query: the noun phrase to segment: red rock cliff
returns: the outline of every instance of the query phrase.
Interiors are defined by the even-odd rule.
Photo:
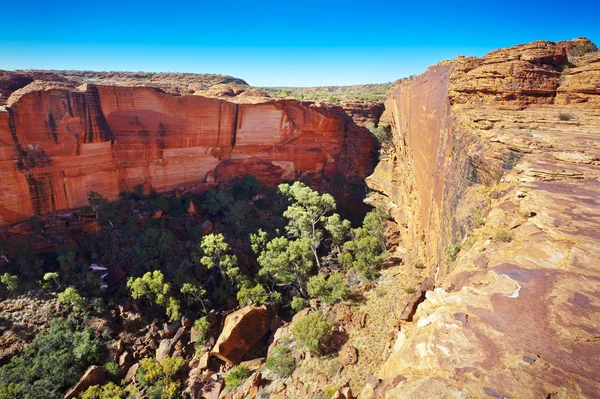
[[[0,225],[14,222],[39,213],[85,205],[89,191],[96,191],[110,199],[138,184],[148,183],[158,192],[213,180],[225,181],[239,175],[253,174],[270,183],[291,179],[323,179],[340,173],[351,179],[362,179],[373,170],[374,144],[371,136],[366,130],[355,125],[341,108],[291,100],[279,101],[262,100],[258,103],[238,103],[198,96],[173,96],[153,88],[85,85],[77,89],[55,88],[14,93],[8,102],[9,106],[0,113],[0,170],[3,190],[0,194]]]
[[[569,42],[537,42],[495,51],[480,59],[463,57],[436,65],[422,75],[400,83],[391,91],[386,104],[386,118],[392,121],[394,133],[394,152],[379,164],[367,183],[384,195],[384,201],[401,228],[408,267],[422,263],[429,269],[436,287],[418,307],[412,322],[402,322],[391,345],[391,353],[377,375],[382,381],[371,380],[360,398],[395,397],[600,398],[600,372],[596,360],[600,354],[600,271],[597,261],[600,257],[600,55],[585,38]],[[452,243],[455,250],[443,250]]]

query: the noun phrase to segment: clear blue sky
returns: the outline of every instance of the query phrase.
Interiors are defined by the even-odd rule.
[[[88,0],[72,1],[8,0],[1,6],[0,69],[69,69],[219,73],[239,77],[256,86],[316,86],[387,82],[422,72],[430,65],[461,54],[480,56],[493,49],[536,40],[561,40],[585,36],[600,45],[600,1],[584,0],[575,2],[544,0],[492,2],[488,0],[472,1],[325,1],[302,0],[294,1],[168,1]]]

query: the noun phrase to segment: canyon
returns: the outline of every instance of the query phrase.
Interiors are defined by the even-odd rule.
[[[92,189],[112,200],[137,186],[160,192],[178,189],[198,190],[250,174],[269,186],[287,180],[318,182],[341,177],[347,182],[366,185],[373,191],[366,201],[385,209],[393,220],[394,248],[389,258],[394,267],[421,270],[425,278],[409,300],[390,303],[386,318],[394,324],[378,369],[361,386],[358,398],[565,398],[600,398],[600,373],[596,360],[600,354],[600,165],[600,53],[588,39],[581,38],[560,42],[540,41],[494,51],[482,57],[460,57],[434,65],[423,74],[393,83],[383,109],[355,104],[341,105],[271,98],[241,82],[220,77],[191,89],[172,83],[151,87],[143,82],[76,82],[62,75],[25,78],[6,72],[1,87],[5,104],[0,113],[0,227],[7,227],[35,215],[84,206]],[[392,139],[378,154],[376,141],[364,126],[368,123],[391,125]]]

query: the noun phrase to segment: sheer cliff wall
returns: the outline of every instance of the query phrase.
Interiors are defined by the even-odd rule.
[[[595,398],[600,396],[600,372],[595,361],[600,354],[600,268],[600,132],[600,55],[585,38],[568,42],[535,42],[492,52],[481,58],[463,57],[436,65],[420,76],[398,83],[389,95],[383,118],[393,125],[394,149],[367,180],[370,187],[382,194],[384,203],[400,227],[407,268],[424,264],[434,281],[435,289],[428,291],[412,317],[400,321],[386,359],[375,379],[369,380],[360,398],[443,397]],[[453,243],[453,250],[446,252],[445,248]]]
[[[153,88],[85,85],[76,89],[58,88],[39,89],[13,94],[4,110],[0,112],[0,171],[3,190],[0,194],[0,225],[16,222],[35,214],[86,205],[89,191],[96,191],[110,199],[115,199],[121,191],[130,191],[136,184],[146,184],[159,192],[204,182],[225,181],[250,173],[267,183],[296,179],[320,180],[340,174],[350,180],[363,180],[374,169],[375,149],[372,135],[366,129],[356,126],[340,107],[288,100],[259,99],[255,102],[236,103],[220,99],[197,96],[174,96]]]

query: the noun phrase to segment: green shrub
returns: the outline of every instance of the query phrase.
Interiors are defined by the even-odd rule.
[[[240,306],[244,306],[250,304],[256,304],[261,305],[265,303],[269,300],[269,295],[261,284],[257,284],[253,287],[247,284],[243,284],[237,294],[237,299]]]
[[[97,338],[90,327],[83,327],[73,320],[58,318],[51,321],[51,325],[49,330],[36,336],[20,355],[12,358],[10,363],[0,368],[0,398],[5,399],[58,399],[63,397],[64,392],[78,380],[88,366],[98,362],[105,350],[105,343]]]
[[[69,287],[63,292],[58,295],[58,302],[64,305],[70,309],[75,312],[83,312],[87,310],[87,306],[84,299],[82,298],[74,287]]]
[[[568,121],[572,119],[573,118],[572,114],[563,112],[562,112],[558,114],[558,119],[562,121]]]
[[[33,229],[33,230],[38,231],[42,230],[43,226],[40,221],[36,216],[32,216],[29,218],[29,222]]]
[[[225,376],[225,383],[227,387],[236,387],[242,384],[245,379],[251,375],[251,371],[246,367],[242,365],[239,365],[233,368],[232,368],[230,372]]]
[[[155,358],[146,358],[141,361],[138,371],[137,377],[143,387],[147,388],[148,398],[167,399],[171,399],[180,398],[180,382],[176,377],[183,367],[186,362],[180,357],[167,357],[163,359],[162,364],[158,362]]]
[[[307,286],[307,291],[311,297],[321,297],[325,303],[331,303],[340,300],[347,299],[350,295],[350,291],[346,284],[342,275],[337,273],[330,276],[326,279],[322,276],[314,276],[309,279]]]
[[[210,323],[208,321],[206,317],[201,317],[194,322],[193,326],[194,330],[195,342],[202,344],[206,343],[208,339],[208,332],[210,327]]]
[[[170,208],[169,200],[167,198],[163,197],[158,197],[160,198],[156,198],[153,202],[153,205],[156,209],[161,210],[167,213],[169,212]]]
[[[452,244],[445,247],[446,263],[451,263],[455,261],[461,249],[461,244],[459,243],[455,243],[457,244]]]
[[[5,273],[0,276],[0,283],[4,284],[5,285],[7,290],[10,291],[15,291],[18,287],[19,278],[15,275],[12,275],[8,273]]]
[[[265,365],[267,369],[268,369],[281,378],[285,378],[292,374],[295,368],[295,363],[294,358],[290,355],[290,351],[287,347],[281,346],[275,346],[273,349],[272,355],[266,359]]]
[[[319,312],[314,312],[298,320],[294,325],[292,329],[293,334],[296,339],[299,346],[303,347],[312,351],[323,350],[331,339],[332,335],[331,329],[333,324],[324,318],[324,316]]]
[[[483,227],[481,226],[485,225],[485,219],[483,215],[482,210],[478,208],[479,209],[476,209],[472,216],[472,221],[476,228],[477,227]]]
[[[302,310],[306,307],[306,302],[304,298],[300,297],[293,297],[291,303],[291,309],[296,313]]]
[[[495,241],[504,242],[508,242],[512,241],[513,237],[513,234],[509,231],[503,228],[499,227],[494,231],[493,237]]]
[[[368,123],[365,127],[374,135],[380,144],[391,144],[393,136],[390,126],[387,126],[380,124],[376,127],[373,123]]]
[[[118,375],[119,371],[119,367],[117,363],[113,362],[109,362],[105,364],[104,367],[107,373],[111,376],[115,377]]]
[[[596,51],[599,49],[592,43],[586,43],[574,47],[572,51],[572,55],[575,56],[579,56],[592,52]]]
[[[137,393],[135,388],[133,385],[126,388],[125,389],[119,386],[112,382],[101,386],[97,385],[90,386],[86,391],[81,394],[80,399],[121,399],[132,398]]]

